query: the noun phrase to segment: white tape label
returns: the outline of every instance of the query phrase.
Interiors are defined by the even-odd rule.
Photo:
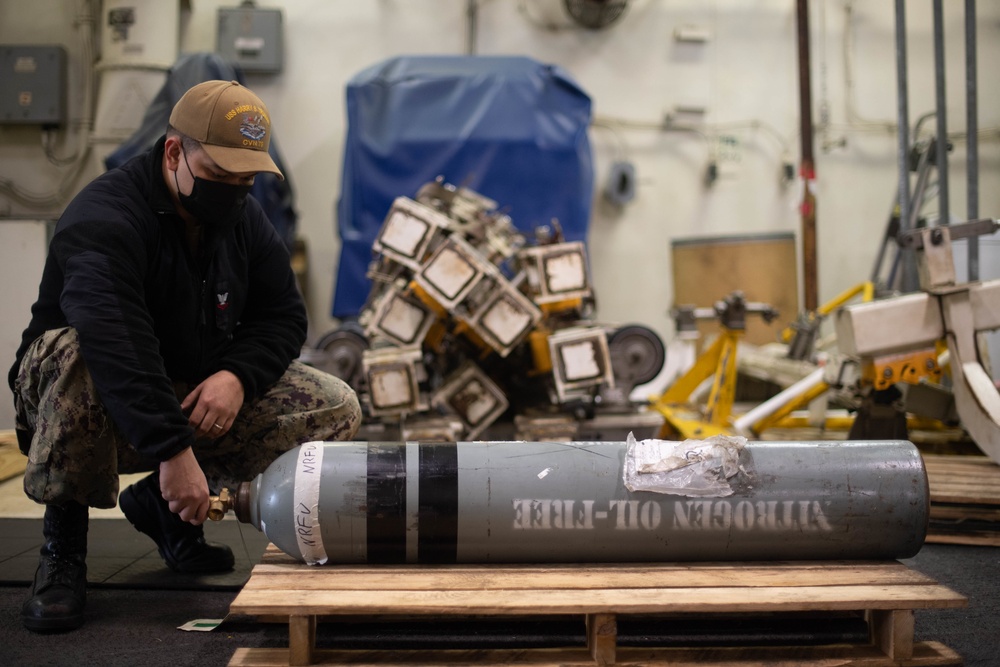
[[[319,499],[323,454],[324,448],[321,442],[311,442],[301,445],[295,470],[293,499],[294,503],[293,515],[297,543],[303,559],[308,565],[321,565],[326,563],[328,559],[323,543],[319,522]]]

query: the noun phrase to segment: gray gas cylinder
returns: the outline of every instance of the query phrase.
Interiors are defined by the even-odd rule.
[[[905,558],[917,554],[925,538],[929,513],[928,481],[922,458],[912,443],[905,441],[753,442],[722,436],[706,441],[637,441],[611,442],[307,443],[283,454],[251,482],[241,484],[232,502],[239,520],[255,525],[283,552],[307,563],[414,563],[623,562]]]

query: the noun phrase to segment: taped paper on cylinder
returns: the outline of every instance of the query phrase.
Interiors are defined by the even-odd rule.
[[[310,565],[321,565],[326,563],[328,559],[322,539],[319,518],[319,499],[324,447],[322,442],[311,442],[300,445],[295,472],[293,494],[293,519],[297,544],[303,560]]]
[[[652,439],[637,441],[630,431],[626,440],[627,445],[623,475],[624,484],[629,491],[641,491],[697,497],[723,497],[734,493],[729,481],[740,472],[739,454],[748,441],[744,437],[717,435],[704,440],[686,440],[681,442]]]

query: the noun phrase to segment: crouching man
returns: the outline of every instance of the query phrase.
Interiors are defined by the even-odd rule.
[[[128,521],[154,541],[167,566],[178,572],[207,573],[231,570],[235,560],[228,546],[205,541],[201,525],[207,517],[210,494],[253,478],[281,453],[307,440],[349,440],[359,428],[361,414],[356,394],[341,380],[295,361],[306,338],[307,319],[286,249],[249,190],[257,172],[281,173],[268,154],[271,130],[269,113],[258,96],[236,82],[212,81],[193,86],[174,106],[165,135],[146,153],[95,179],[66,207],[52,238],[36,303],[9,376],[15,404],[17,436],[28,461],[24,482],[26,495],[44,505],[44,541],[30,599],[22,607],[23,624],[33,631],[68,630],[84,623],[88,509],[120,506]],[[151,474],[119,493],[118,474],[144,471]]]

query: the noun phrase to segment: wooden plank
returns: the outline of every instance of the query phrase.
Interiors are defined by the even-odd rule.
[[[369,590],[391,589],[398,590],[480,590],[499,587],[507,590],[616,588],[692,588],[702,586],[764,587],[868,584],[899,585],[934,584],[934,579],[896,562],[855,565],[818,562],[810,565],[763,565],[749,564],[707,565],[687,564],[538,567],[399,566],[395,567],[257,565],[245,588],[252,590],[284,589],[325,590],[356,590],[361,580]]]
[[[878,648],[870,645],[839,645],[808,647],[696,648],[656,649],[618,648],[617,664],[632,667],[705,667],[803,667],[809,665],[829,667],[925,667],[963,664],[961,657],[951,649],[937,642],[919,642],[914,644],[912,657],[902,662],[893,660]],[[594,662],[586,649],[564,649],[431,651],[357,651],[317,650],[315,656],[317,666],[350,665],[354,667],[388,667],[392,665],[412,667],[454,667],[459,665],[545,667],[594,667]],[[229,667],[278,667],[288,665],[288,649],[241,649],[236,650]]]
[[[936,520],[944,520],[983,521],[1000,523],[1000,507],[993,507],[974,505],[931,505],[930,518],[932,522]]]
[[[980,490],[985,493],[995,493],[1000,486],[1000,479],[996,479],[991,476],[966,474],[957,472],[948,474],[950,476],[940,476],[931,479],[931,491],[932,495],[953,489],[958,491],[972,489]]]
[[[399,564],[390,565],[370,564],[351,564],[316,566],[307,566],[283,554],[284,559],[270,559],[257,565],[254,571],[269,572],[287,572],[291,567],[302,571],[323,572],[337,571],[350,572],[398,572],[411,574],[416,570],[445,570],[453,572],[494,572],[500,570],[515,572],[519,574],[531,572],[581,572],[594,571],[613,576],[618,569],[639,570],[643,568],[658,571],[681,571],[688,573],[699,571],[721,572],[727,570],[742,572],[753,571],[766,577],[766,571],[830,572],[864,570],[868,572],[884,572],[910,570],[905,565],[893,560],[771,561],[717,561],[642,563],[601,563],[579,564],[575,563],[527,564],[461,564],[427,565]],[[265,555],[275,548],[271,544],[265,551]]]
[[[931,502],[962,502],[974,504],[1000,505],[1000,483],[992,486],[980,483],[976,484],[966,482],[962,483],[956,483],[940,484],[930,493]]]
[[[595,613],[642,614],[668,612],[741,612],[774,611],[943,608],[965,606],[965,597],[941,585],[918,585],[878,586],[853,585],[849,586],[773,587],[717,587],[645,589],[640,596],[632,589],[449,590],[359,590],[243,589],[230,606],[231,612],[247,614],[431,614],[454,615],[483,614],[510,615]]]
[[[269,542],[264,551],[261,557],[260,564],[302,564],[294,559],[286,554],[276,547],[273,543]]]
[[[1000,482],[996,483],[976,482],[969,480],[961,480],[938,485],[931,493],[931,499],[935,502],[950,502],[946,499],[950,496],[960,496],[963,502],[981,502],[985,504],[997,504],[1000,500]],[[982,497],[981,501],[975,500]]]
[[[980,486],[995,489],[1000,485],[1000,468],[976,468],[971,469],[948,471],[935,471],[932,467],[927,470],[932,484],[939,486],[952,484],[958,486]]]
[[[977,487],[957,488],[953,487],[939,490],[930,496],[931,504],[962,504],[990,506],[996,507],[1000,505],[1000,489],[992,490]]]
[[[932,482],[936,484],[979,485],[995,488],[1000,484],[1000,467],[994,468],[976,467],[952,470],[936,470],[932,467],[928,468],[928,473]]]
[[[587,644],[591,657],[600,667],[605,667],[616,663],[617,623],[615,615],[611,614],[588,614],[586,618]]]
[[[995,477],[1000,471],[1000,465],[993,461],[988,456],[964,455],[930,455],[924,454],[923,459],[928,472],[933,475],[972,475],[983,478]]]
[[[967,463],[959,462],[952,462],[936,463],[925,458],[925,465],[928,472],[931,476],[943,478],[953,477],[961,479],[970,478],[989,481],[995,480],[1000,471],[1000,465],[982,456],[983,461],[971,461]],[[971,459],[978,459],[981,457],[965,457]]]
[[[984,546],[1000,546],[1000,533],[995,529],[1000,521],[1000,466],[985,456],[924,456],[929,478],[931,504],[930,513],[931,522],[926,539],[926,543]]]
[[[291,615],[288,620],[289,628],[289,665],[299,666],[313,664],[314,656],[317,622],[317,616]]]
[[[991,491],[984,491],[980,489],[973,490],[969,489],[962,490],[954,489],[943,490],[936,494],[931,496],[932,508],[935,503],[957,504],[992,505],[1000,505],[1000,494],[995,494]]]
[[[983,505],[1000,507],[1000,466],[986,456],[938,455],[924,455],[924,459],[929,481],[930,498],[932,505],[944,503]]]
[[[985,468],[996,467],[1000,467],[1000,464],[995,463],[989,457],[984,455],[944,454],[923,454],[926,467],[931,468],[960,467],[962,468],[979,466]]]
[[[964,531],[960,533],[952,532],[944,532],[933,528],[928,534],[925,541],[929,543],[974,546],[985,546],[1000,547],[1000,534],[993,532],[969,531]]]
[[[930,513],[931,524],[928,528],[926,542],[934,544],[961,544],[979,546],[1000,546],[1000,531],[996,530],[1000,522],[1000,467],[990,457],[974,455],[924,455],[930,489],[931,508]]]
[[[963,463],[959,462],[949,463],[940,463],[928,462],[925,457],[926,468],[931,477],[946,478],[953,477],[961,479],[969,478],[988,481],[995,480],[1000,471],[1000,466],[983,456],[984,461]]]
[[[910,659],[913,655],[914,625],[914,615],[912,610],[870,610],[869,615],[869,624],[874,645],[879,647],[885,654],[894,660],[901,661]]]

